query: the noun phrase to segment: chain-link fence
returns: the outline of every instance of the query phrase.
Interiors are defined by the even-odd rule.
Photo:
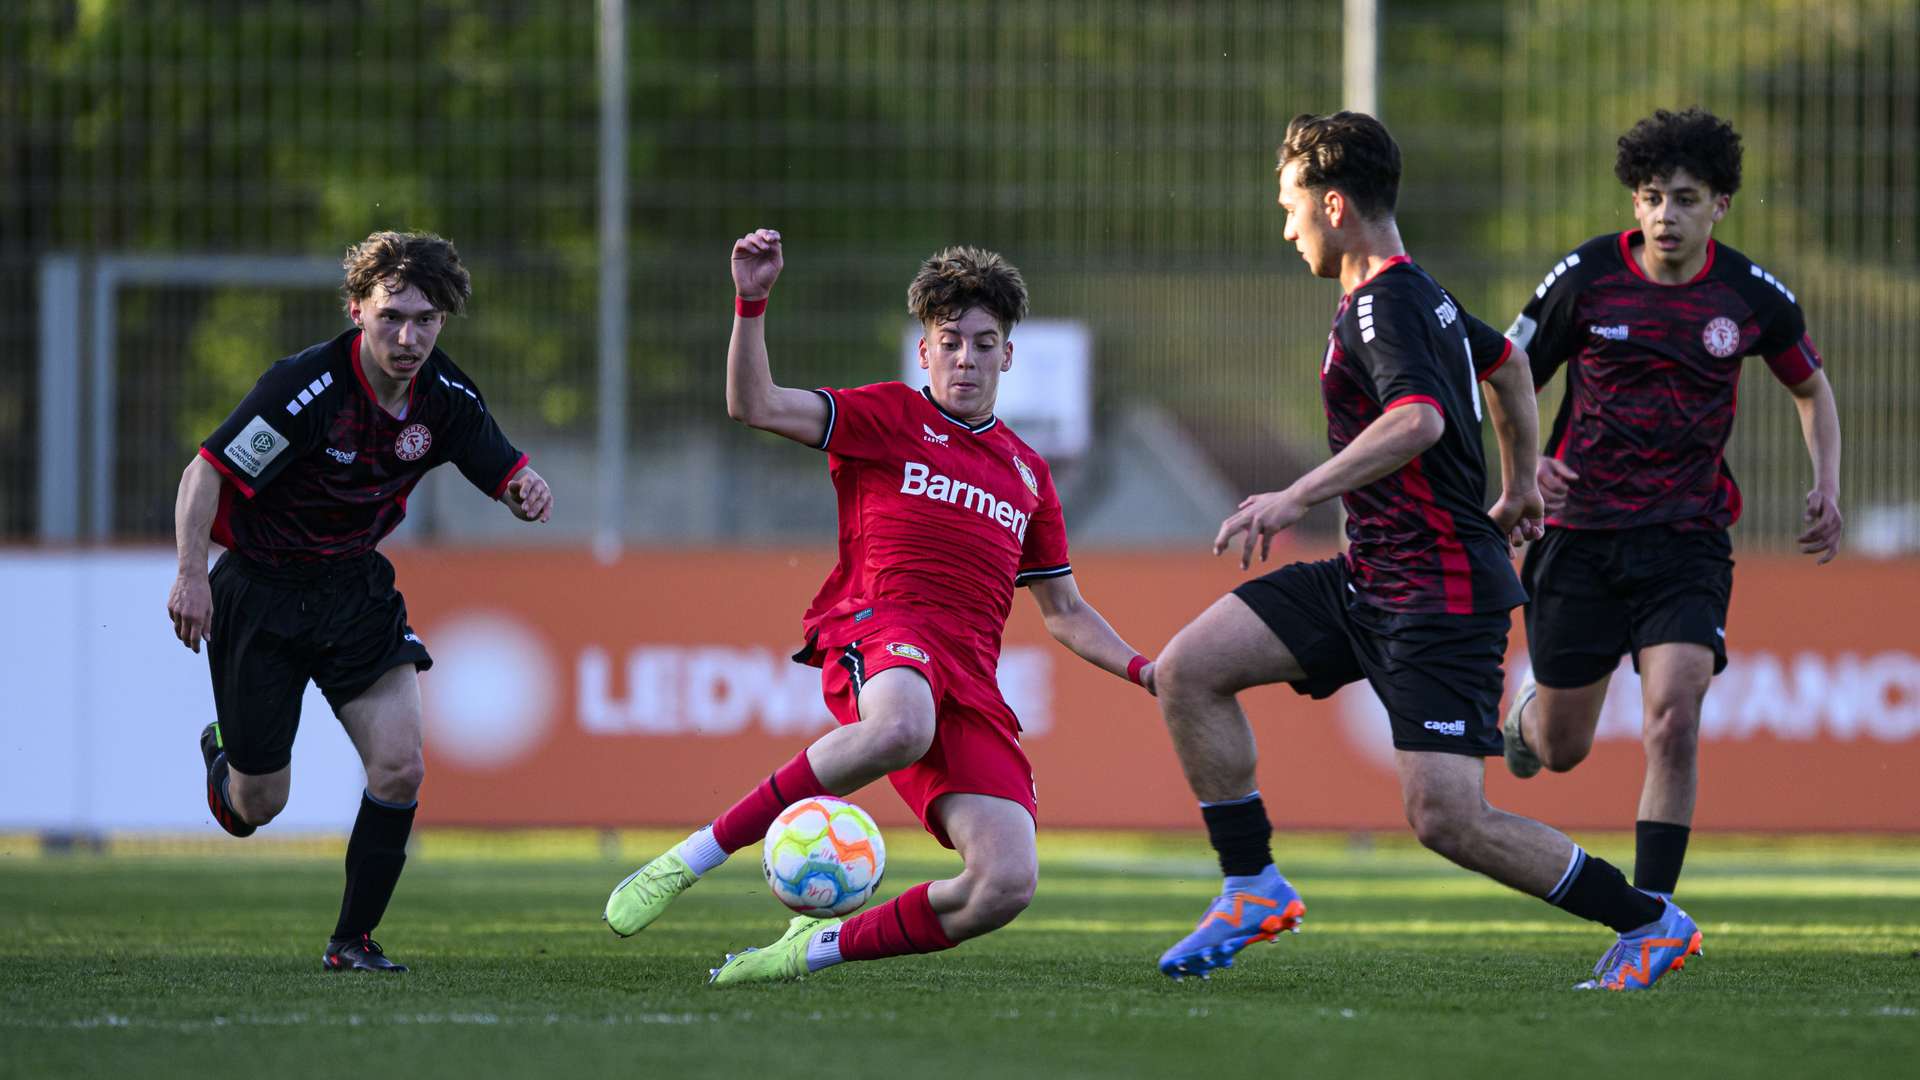
[[[1280,235],[1271,152],[1290,115],[1342,105],[1340,2],[1028,0],[933,6],[910,0],[761,0],[628,7],[631,495],[625,527],[633,540],[825,540],[833,509],[815,456],[726,422],[721,395],[730,290],[723,260],[732,237],[763,223],[784,231],[789,259],[768,323],[776,377],[792,385],[866,382],[898,373],[905,284],[921,257],[955,241],[1001,249],[1027,272],[1035,316],[1080,319],[1093,334],[1094,449],[1061,469],[1071,520],[1154,519],[1157,510],[1119,462],[1142,430],[1118,419],[1148,411],[1226,491],[1277,487],[1326,454],[1315,373],[1338,288],[1309,277]],[[197,253],[329,257],[376,227],[428,228],[454,238],[476,273],[474,310],[443,339],[519,442],[536,453],[582,529],[591,522],[596,335],[597,13],[590,2],[530,6],[505,0],[22,1],[0,7],[0,391],[0,539],[37,535],[42,270],[50,256]],[[1400,220],[1413,254],[1485,320],[1504,326],[1553,260],[1592,234],[1631,225],[1628,198],[1611,177],[1613,138],[1650,109],[1700,103],[1734,120],[1747,139],[1745,187],[1718,233],[1792,285],[1830,362],[1848,444],[1845,503],[1856,525],[1895,544],[1919,512],[1920,381],[1911,371],[1920,323],[1915,221],[1920,33],[1911,1],[1746,0],[1694,5],[1564,0],[1382,0],[1380,109],[1407,151]],[[173,486],[195,443],[265,364],[345,325],[327,288],[127,285],[114,310],[113,536],[152,541],[170,536]],[[1743,545],[1785,547],[1810,477],[1793,410],[1777,388],[1748,386],[1729,459],[1749,494]],[[1142,536],[1109,523],[1075,543]]]

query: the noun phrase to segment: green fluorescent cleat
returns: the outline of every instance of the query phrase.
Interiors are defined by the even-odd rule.
[[[840,919],[810,917],[802,915],[792,919],[786,932],[778,941],[764,948],[749,948],[737,955],[729,954],[720,968],[710,970],[709,984],[733,985],[757,982],[792,981],[808,974],[807,957],[808,945],[815,932],[824,928],[838,927]]]
[[[618,884],[608,898],[602,918],[618,936],[627,937],[639,932],[660,916],[674,899],[693,885],[698,879],[686,861],[672,849],[651,861]]]

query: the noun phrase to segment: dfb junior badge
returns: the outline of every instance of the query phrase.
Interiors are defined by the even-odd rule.
[[[422,424],[416,423],[410,425],[401,431],[396,440],[395,451],[399,458],[409,462],[418,460],[426,454],[432,445],[432,437],[428,428]]]

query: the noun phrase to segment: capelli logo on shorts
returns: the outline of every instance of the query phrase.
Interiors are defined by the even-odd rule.
[[[1466,724],[1464,720],[1446,721],[1427,721],[1422,725],[1426,729],[1444,735],[1459,737],[1464,737],[1466,733]]]
[[[886,647],[886,651],[892,655],[913,660],[924,664],[929,662],[929,657],[926,652],[914,645],[907,643],[889,643]]]

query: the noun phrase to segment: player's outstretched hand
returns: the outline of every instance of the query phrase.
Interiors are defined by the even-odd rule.
[[[1234,537],[1242,532],[1246,533],[1241,552],[1240,567],[1245,570],[1250,568],[1256,538],[1259,542],[1260,558],[1263,563],[1268,560],[1271,538],[1303,519],[1308,509],[1289,490],[1249,496],[1243,500],[1236,512],[1224,520],[1213,544],[1213,554],[1220,555],[1228,546]]]
[[[1823,565],[1835,558],[1839,552],[1844,530],[1843,519],[1835,497],[1816,488],[1808,494],[1803,520],[1806,527],[1797,538],[1801,553],[1820,554],[1817,565]]]
[[[539,474],[530,468],[523,468],[510,480],[504,493],[504,501],[515,516],[524,521],[545,523],[549,521],[553,502],[552,494],[546,482]]]
[[[1538,487],[1544,502],[1546,512],[1557,514],[1564,507],[1571,482],[1578,479],[1579,474],[1558,459],[1542,455],[1539,460],[1536,477]]]
[[[1512,546],[1517,548],[1528,542],[1540,539],[1544,533],[1545,502],[1538,488],[1529,491],[1516,493],[1505,492],[1487,513]]]
[[[198,653],[201,640],[208,640],[212,605],[209,579],[205,573],[195,574],[182,573],[176,577],[168,597],[167,608],[177,636],[183,645]]]
[[[736,292],[740,297],[751,300],[766,298],[783,267],[783,257],[780,234],[774,230],[762,228],[749,233],[737,240],[732,249],[731,266]]]

